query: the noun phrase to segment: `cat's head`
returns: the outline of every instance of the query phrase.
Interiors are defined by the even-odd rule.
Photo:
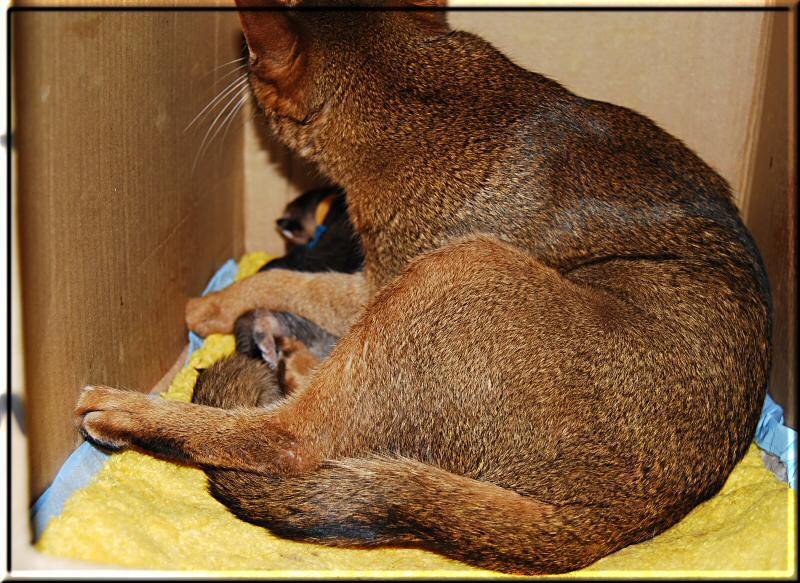
[[[390,73],[393,60],[435,37],[446,35],[449,31],[444,11],[424,9],[446,7],[446,0],[236,0],[248,48],[252,88],[255,96],[280,136],[302,154],[313,157],[308,135],[314,125],[319,123],[331,106],[347,98],[349,89],[363,80],[365,71],[378,77],[383,73]],[[393,10],[374,10],[387,7]]]

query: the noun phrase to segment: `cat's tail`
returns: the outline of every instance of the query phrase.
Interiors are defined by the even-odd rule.
[[[223,471],[209,472],[211,493],[242,519],[265,526],[285,537],[330,545],[369,547],[386,545],[423,547],[481,568],[521,574],[559,573],[581,568],[633,541],[612,526],[614,521],[600,508],[572,505],[555,506],[492,484],[457,475],[411,459],[373,457],[365,459],[348,459],[324,462],[317,469],[302,475],[272,479]]]

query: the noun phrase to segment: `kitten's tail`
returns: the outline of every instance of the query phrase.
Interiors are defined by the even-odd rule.
[[[492,484],[457,475],[411,459],[372,457],[364,459],[348,459],[324,462],[316,469],[300,476],[284,477],[260,485],[271,489],[268,498],[259,504],[254,482],[221,472],[211,473],[211,493],[243,519],[266,526],[281,536],[330,545],[367,547],[394,545],[424,547],[481,568],[521,574],[559,573],[581,568],[633,541],[631,535],[610,526],[614,522],[600,509],[576,505],[555,506]],[[241,489],[247,482],[247,494]]]

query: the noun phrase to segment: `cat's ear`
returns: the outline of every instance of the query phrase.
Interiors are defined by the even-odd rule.
[[[305,63],[303,39],[290,14],[283,10],[240,10],[239,15],[251,59],[251,70],[262,81],[272,86],[275,90],[273,95],[268,96],[269,106],[277,109],[283,114],[302,118],[302,111],[301,81],[305,72]],[[297,4],[297,0],[235,0],[238,8],[277,8],[290,7]]]
[[[239,10],[239,17],[251,56],[261,59],[266,59],[277,67],[286,66],[295,56],[300,39],[299,35],[288,14],[281,10]],[[237,7],[247,9],[270,8],[278,8],[292,5],[291,0],[236,0]]]
[[[408,13],[411,16],[427,31],[434,34],[447,34],[450,30],[446,16],[447,0],[391,0],[387,5],[400,7],[411,8]],[[423,10],[426,8],[431,8],[435,10]]]

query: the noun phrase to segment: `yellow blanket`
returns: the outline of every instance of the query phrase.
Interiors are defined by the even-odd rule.
[[[137,452],[127,451],[112,455],[90,484],[70,497],[59,516],[51,520],[36,546],[43,553],[111,565],[166,570],[191,570],[196,574],[276,577],[393,576],[481,578],[499,576],[420,550],[398,549],[356,550],[338,549],[280,539],[261,528],[239,521],[207,493],[205,476],[200,470],[159,460]],[[676,526],[652,540],[626,548],[566,577],[791,577],[796,571],[795,517],[796,501],[793,491],[763,466],[757,447],[753,445],[718,495],[696,508]],[[174,379],[165,397],[189,402],[197,373],[195,368],[207,366],[235,350],[232,335],[211,335]],[[243,257],[237,279],[252,274],[266,261],[266,255],[258,253]]]

